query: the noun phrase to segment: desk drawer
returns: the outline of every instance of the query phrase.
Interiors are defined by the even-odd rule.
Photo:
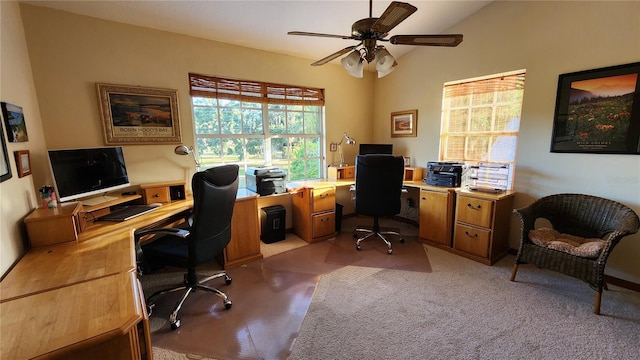
[[[454,248],[461,251],[484,258],[487,258],[489,254],[489,245],[491,232],[488,230],[467,226],[460,224],[456,224],[454,235]]]
[[[331,187],[326,188],[315,188],[311,190],[312,196],[311,212],[315,213],[327,211],[333,211],[335,208],[335,188]]]
[[[145,204],[155,203],[156,202],[163,203],[167,203],[171,201],[169,187],[165,186],[161,186],[157,187],[151,187],[142,189],[143,196]]]
[[[318,214],[312,216],[312,238],[320,237],[332,234],[335,232],[335,212],[331,212]]]
[[[493,207],[493,201],[463,196],[459,196],[457,202],[456,221],[481,227],[487,228],[491,228],[492,211]]]

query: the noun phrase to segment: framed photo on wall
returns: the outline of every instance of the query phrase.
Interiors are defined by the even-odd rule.
[[[391,137],[417,137],[417,110],[410,110],[406,111],[395,112],[391,113]]]
[[[556,104],[551,145],[551,152],[618,154],[640,154],[640,62],[559,75]]]
[[[20,150],[18,151],[14,151],[14,153],[18,175],[19,178],[32,174],[30,160],[30,155],[29,150]]]
[[[143,144],[177,144],[181,143],[180,125],[178,115],[177,90],[119,85],[96,83],[105,141],[106,145]]]
[[[7,130],[7,137],[9,142],[28,142],[28,137],[26,125],[22,107],[1,101],[0,105]]]

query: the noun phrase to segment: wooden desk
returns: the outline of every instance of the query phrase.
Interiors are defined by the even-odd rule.
[[[162,206],[154,211],[124,222],[95,222],[78,235],[78,241],[31,248],[0,283],[0,310],[2,317],[0,324],[0,354],[8,359],[41,358],[88,359],[128,359],[153,358],[150,331],[142,290],[135,272],[136,263],[133,236],[135,229],[161,226],[180,221],[192,210],[192,199],[175,201]],[[260,251],[257,194],[240,188],[232,221],[232,239],[223,256],[224,266],[231,267],[262,258]]]
[[[88,281],[0,303],[0,311],[2,315],[0,352],[5,359],[29,359],[41,357],[67,359],[87,359],[91,358],[118,359],[140,359],[143,353],[147,358],[152,359],[150,337],[146,339],[148,346],[141,348],[137,324],[144,322],[148,329],[148,322],[135,272],[123,272]]]

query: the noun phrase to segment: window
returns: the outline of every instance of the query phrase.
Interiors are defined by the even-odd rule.
[[[191,95],[194,121],[195,149],[201,167],[205,168],[225,163],[235,163],[241,166],[240,176],[241,187],[246,185],[244,174],[249,166],[276,166],[287,171],[287,180],[298,180],[317,179],[322,176],[322,148],[324,105],[324,90],[317,89],[214,77],[194,74],[190,74]]]
[[[458,161],[473,165],[482,162],[508,164],[511,171],[509,182],[511,189],[513,182],[513,175],[516,159],[516,149],[524,90],[525,70],[507,73],[497,74],[485,77],[445,83],[443,91],[442,123],[440,141],[440,161]]]

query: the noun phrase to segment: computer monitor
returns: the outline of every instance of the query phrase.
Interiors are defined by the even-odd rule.
[[[105,194],[110,191],[130,186],[123,154],[122,147],[104,147],[100,148],[48,150],[49,161],[58,198],[60,202],[74,200],[100,194]],[[92,201],[88,199],[83,199],[84,205],[93,205],[107,199],[103,196]]]
[[[376,154],[393,154],[393,144],[367,144],[361,143],[363,144],[359,144],[359,155]]]

